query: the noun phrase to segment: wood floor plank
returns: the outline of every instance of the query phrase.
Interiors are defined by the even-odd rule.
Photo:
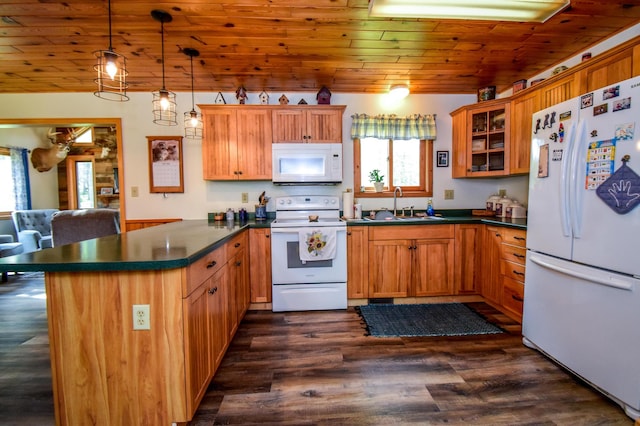
[[[190,425],[199,426],[224,424],[235,425],[434,425],[635,425],[618,406],[540,354],[522,345],[520,325],[486,304],[475,301],[471,307],[509,332],[495,335],[444,337],[382,338],[367,336],[360,318],[352,308],[345,311],[274,313],[266,311],[250,311],[242,322]],[[53,425],[54,421],[43,280],[36,277],[10,276],[8,283],[0,285],[0,425]]]

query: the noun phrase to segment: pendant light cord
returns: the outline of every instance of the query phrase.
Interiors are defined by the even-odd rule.
[[[192,100],[192,111],[195,111],[194,94],[194,85],[193,66],[193,56],[190,56],[191,70],[191,80]]]
[[[161,21],[161,44],[162,64],[162,89],[165,90],[165,66],[164,61],[165,63],[164,50],[164,23],[165,22]]]
[[[108,0],[109,24],[109,51],[113,51],[112,42],[112,27],[111,8],[111,0]]]

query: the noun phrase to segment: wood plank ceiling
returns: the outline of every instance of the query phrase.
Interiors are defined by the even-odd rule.
[[[408,83],[413,93],[475,93],[478,88],[495,84],[499,90],[510,88],[514,81],[533,75],[640,21],[640,0],[607,1],[571,0],[571,7],[543,24],[464,20],[392,19],[368,18],[368,0],[178,0],[172,1],[112,0],[112,47],[128,59],[130,92],[158,90],[162,85],[160,24],[150,16],[151,9],[161,9],[171,13],[173,20],[165,25],[165,62],[166,88],[173,91],[191,91],[189,59],[181,50],[188,47],[198,49],[201,54],[194,61],[195,91],[233,91],[242,84],[249,91],[315,91],[325,85],[335,92],[382,93],[394,84]],[[94,51],[109,47],[107,0],[3,0],[0,5],[0,93],[47,92],[94,92]]]

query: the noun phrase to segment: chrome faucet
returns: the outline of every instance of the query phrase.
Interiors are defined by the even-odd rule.
[[[402,197],[404,195],[400,186],[396,186],[394,190],[394,196],[393,213],[395,217],[397,213],[397,195],[399,192],[399,196]]]

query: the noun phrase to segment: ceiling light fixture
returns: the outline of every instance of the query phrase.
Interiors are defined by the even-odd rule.
[[[93,95],[106,100],[115,101],[128,101],[129,97],[125,94],[128,86],[126,79],[128,73],[126,67],[126,57],[115,52],[112,46],[112,29],[111,6],[111,0],[108,0],[109,29],[109,46],[107,50],[101,50],[94,52],[98,62],[94,66],[97,76],[94,81],[97,85],[97,89]]]
[[[395,99],[402,99],[408,96],[410,92],[409,87],[405,84],[398,84],[400,85],[395,85],[391,87],[389,91],[389,95]]]
[[[172,17],[169,13],[162,10],[152,10],[151,15],[155,20],[161,22],[161,39],[162,53],[161,57],[162,63],[162,88],[156,92],[153,92],[153,110],[154,118],[153,122],[156,124],[170,126],[177,125],[176,100],[176,94],[165,89],[165,73],[164,42],[164,24],[172,21]]]
[[[196,49],[190,48],[182,49],[184,54],[190,57],[191,71],[191,81],[192,103],[192,108],[190,112],[185,112],[184,114],[185,138],[195,139],[202,138],[203,124],[202,119],[202,115],[195,111],[194,94],[194,81],[193,62],[193,58],[199,56],[200,52]]]
[[[369,15],[373,17],[394,17],[417,18],[480,20],[489,20],[523,22],[544,22],[570,5],[570,0],[448,0],[444,2],[440,0],[370,0],[369,7]]]

